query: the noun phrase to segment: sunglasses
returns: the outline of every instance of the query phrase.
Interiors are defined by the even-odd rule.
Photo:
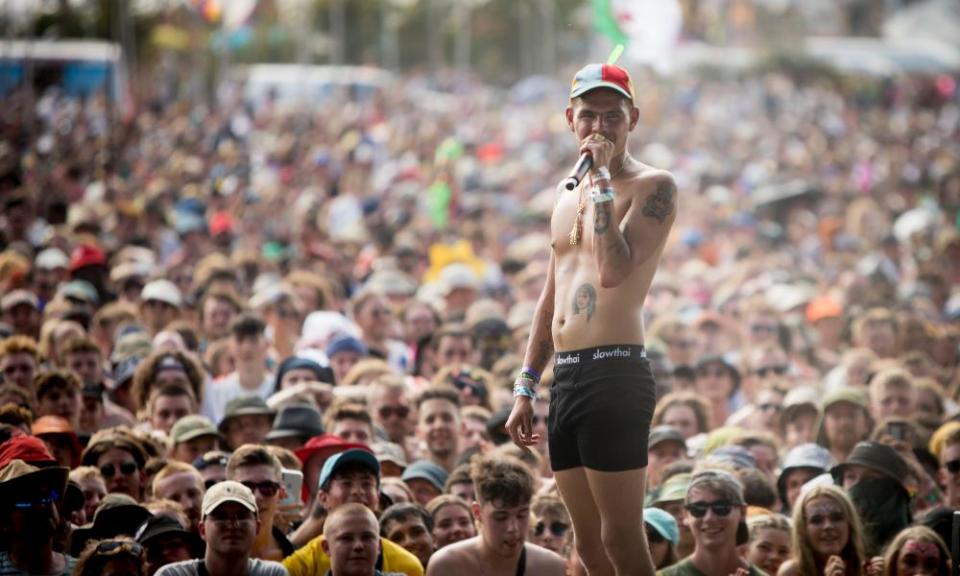
[[[712,502],[693,502],[686,505],[686,510],[695,518],[703,518],[710,509],[715,515],[720,517],[724,517],[728,516],[735,506],[730,502],[721,500]]]
[[[382,406],[379,410],[379,415],[381,419],[386,420],[394,416],[395,416],[401,419],[405,419],[409,416],[410,408],[406,406]]]
[[[141,556],[144,550],[142,546],[136,542],[112,540],[105,540],[98,543],[94,553],[101,555],[113,555],[125,552],[130,553],[136,556]]]
[[[60,500],[60,493],[56,490],[51,490],[47,495],[39,497],[33,500],[25,500],[14,502],[14,509],[27,510],[36,507],[51,504]]]
[[[659,544],[664,542],[665,538],[656,530],[646,529],[646,535],[647,541],[651,544]]]
[[[486,388],[478,382],[464,373],[454,374],[452,380],[453,386],[459,391],[469,390],[470,395],[479,399],[481,403],[485,402],[487,394]]]
[[[100,467],[99,470],[104,478],[113,478],[116,474],[116,473],[119,468],[120,475],[127,476],[134,474],[138,470],[138,466],[135,462],[127,461],[118,466],[114,464],[106,464]]]
[[[547,529],[556,537],[561,537],[568,531],[570,526],[567,524],[562,522],[556,521],[546,524],[542,521],[538,521],[535,525],[534,530],[534,534],[538,537],[542,536]]]
[[[204,457],[202,456],[195,459],[193,465],[199,472],[211,466],[221,466],[226,467],[228,460],[225,456],[219,455],[213,455],[215,456]]]
[[[280,487],[279,483],[271,481],[253,482],[242,482],[242,484],[254,492],[258,492],[265,497],[272,497],[276,495]]]
[[[783,375],[788,371],[788,366],[784,365],[779,365],[777,366],[762,367],[755,370],[755,374],[761,377],[765,377],[768,375]]]
[[[960,459],[956,459],[945,463],[944,465],[951,474],[955,474],[960,473]]]

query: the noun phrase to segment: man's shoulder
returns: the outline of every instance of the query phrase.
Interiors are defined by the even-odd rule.
[[[248,562],[248,576],[288,576],[288,572],[282,564],[272,561],[260,559],[250,559]]]
[[[447,566],[456,565],[466,560],[474,558],[477,552],[477,545],[478,537],[474,537],[445,546],[435,552],[430,559],[430,565],[434,567],[434,564]]]
[[[159,569],[155,574],[155,576],[193,576],[199,574],[199,565],[201,560],[194,559],[167,564]]]
[[[561,569],[565,568],[566,564],[563,558],[558,554],[548,549],[530,542],[525,542],[528,563],[540,565],[547,567],[556,566]]]
[[[657,576],[704,576],[702,572],[697,569],[690,558],[687,558],[671,566],[665,568],[657,572]]]

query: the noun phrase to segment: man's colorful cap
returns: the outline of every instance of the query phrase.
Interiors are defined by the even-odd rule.
[[[634,88],[628,72],[622,67],[616,65],[595,63],[586,65],[576,73],[571,86],[570,99],[578,97],[592,90],[600,88],[607,88],[612,89],[631,100],[634,100]]]

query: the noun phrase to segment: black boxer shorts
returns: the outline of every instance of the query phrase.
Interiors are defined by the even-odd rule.
[[[648,461],[648,437],[656,399],[655,382],[643,345],[612,345],[556,354],[548,417],[549,451],[552,469],[558,471],[583,466],[594,470],[611,472],[645,468]]]

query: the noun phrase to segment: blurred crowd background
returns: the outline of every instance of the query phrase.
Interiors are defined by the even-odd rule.
[[[567,558],[571,574],[580,573],[567,514],[552,482],[545,443],[529,454],[512,447],[503,430],[550,252],[549,223],[558,183],[575,160],[577,144],[563,117],[569,78],[584,62],[605,60],[615,41],[628,46],[620,61],[633,75],[641,121],[630,137],[633,157],[675,174],[680,212],[645,306],[646,347],[657,379],[658,403],[650,440],[649,493],[649,538],[660,569],[687,558],[701,542],[702,522],[686,508],[689,483],[708,468],[733,474],[744,510],[705,518],[750,525],[743,558],[773,575],[787,559],[803,574],[824,573],[832,557],[844,557],[846,574],[914,574],[899,565],[910,542],[933,543],[941,570],[949,565],[951,512],[960,506],[960,98],[960,11],[953,2],[733,0],[633,3],[610,0],[473,1],[73,2],[8,2],[0,19],[0,295],[0,514],[0,569],[15,570],[25,536],[50,539],[51,552],[82,558],[76,573],[99,573],[118,547],[137,558],[144,575],[170,561],[204,556],[196,525],[207,517],[204,492],[229,476],[253,487],[265,529],[252,556],[284,562],[290,573],[316,573],[323,518],[339,504],[321,470],[332,455],[351,450],[375,454],[377,491],[369,502],[384,531],[416,557],[408,574],[420,574],[432,551],[477,533],[469,503],[485,466],[521,459],[534,484],[528,539]],[[819,539],[804,505],[826,499],[842,508],[847,537],[835,553]],[[162,559],[146,542],[164,535],[184,538],[183,555]],[[550,370],[539,387],[537,430],[545,437]],[[172,518],[180,528],[154,531],[155,517]],[[404,534],[417,521],[424,525],[419,540]],[[45,529],[32,516],[53,514]]]

